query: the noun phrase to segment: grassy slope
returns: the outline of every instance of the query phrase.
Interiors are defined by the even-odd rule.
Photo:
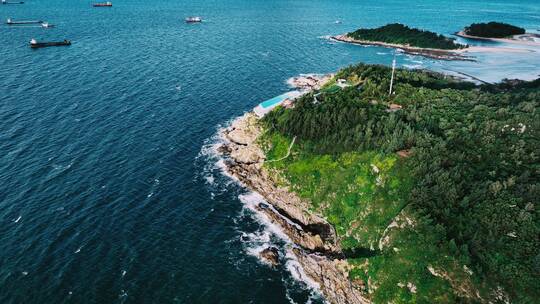
[[[355,267],[350,271],[351,277],[363,280],[376,303],[434,303],[451,303],[473,297],[478,291],[483,298],[495,298],[493,291],[502,285],[516,303],[531,303],[537,293],[534,273],[538,225],[535,208],[538,165],[536,161],[538,120],[537,98],[539,81],[515,85],[511,82],[481,88],[431,73],[402,70],[396,72],[396,95],[387,96],[389,69],[379,66],[359,65],[343,69],[335,77],[347,79],[356,85],[336,93],[322,93],[314,104],[312,95],[298,101],[294,110],[278,109],[267,115],[263,124],[270,129],[262,140],[266,143],[268,159],[276,159],[285,155],[293,134],[298,137],[290,158],[265,164],[292,190],[312,202],[312,208],[325,216],[336,227],[344,248],[357,249],[361,252],[377,251],[349,260]],[[398,158],[394,151],[413,147],[413,155],[406,159]],[[386,113],[386,105],[397,102],[405,107],[397,113]],[[412,222],[383,232],[395,218]],[[379,240],[388,239],[389,243],[377,252]],[[406,287],[407,283],[415,284],[416,294]],[[516,230],[519,237],[507,235]],[[428,266],[438,274],[433,276]],[[380,170],[377,175],[372,164]]]
[[[328,155],[316,155],[303,150],[301,145],[296,145],[290,157],[284,161],[267,163],[267,168],[280,175],[292,189],[302,197],[311,201],[314,210],[323,214],[335,227],[344,248],[379,250],[378,244],[386,228],[403,209],[411,187],[406,162],[393,154],[384,154],[372,151],[362,152],[348,152],[335,157]],[[461,277],[460,281],[470,285],[470,277],[465,272],[459,262],[450,257],[448,250],[434,245],[437,237],[424,227],[416,223],[415,217],[411,211],[404,209],[402,214],[416,224],[397,229],[391,229],[386,234],[391,241],[376,254],[348,260],[355,267],[350,271],[351,279],[361,279],[372,294],[373,300],[378,303],[407,303],[411,302],[426,303],[454,303],[456,298],[448,281],[432,275],[426,267],[431,266],[437,269],[446,269],[455,277]],[[276,159],[286,154],[291,139],[277,133],[267,134],[262,140],[267,144],[267,159]],[[416,294],[406,287],[407,283],[412,283],[416,288]]]

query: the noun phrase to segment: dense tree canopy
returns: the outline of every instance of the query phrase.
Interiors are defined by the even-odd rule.
[[[408,27],[402,24],[395,23],[372,29],[359,29],[348,34],[348,36],[358,40],[373,41],[396,44],[407,45],[423,48],[446,49],[459,49],[465,47],[464,45],[458,44],[452,39],[436,33]]]
[[[495,22],[490,22],[488,23],[474,23],[464,29],[465,34],[473,36],[488,38],[502,38],[511,36],[516,35],[525,34],[525,29],[505,23]]]
[[[540,297],[540,205],[540,80],[532,82],[506,81],[500,84],[479,86],[434,73],[423,71],[397,70],[395,94],[388,96],[390,68],[361,64],[341,70],[336,77],[360,79],[360,84],[329,94],[321,93],[315,100],[312,92],[296,102],[294,109],[279,108],[265,116],[264,123],[270,130],[289,136],[297,136],[303,146],[314,154],[328,154],[339,155],[352,151],[377,151],[389,154],[406,149],[412,152],[406,160],[413,183],[406,203],[424,215],[449,246],[455,248],[455,255],[472,265],[477,273],[492,286],[502,286],[515,302],[531,303]],[[402,109],[390,110],[390,104],[400,104]]]

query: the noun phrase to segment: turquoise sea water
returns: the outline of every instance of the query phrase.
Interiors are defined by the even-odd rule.
[[[267,99],[287,91],[286,79],[301,73],[326,73],[356,62],[391,64],[393,53],[387,49],[333,43],[323,37],[357,28],[397,22],[449,34],[472,22],[496,20],[513,23],[533,31],[540,29],[540,8],[537,1],[391,1],[254,0],[166,1],[117,0],[112,8],[91,8],[90,1],[68,0],[27,0],[24,5],[0,5],[0,19],[42,19],[57,26],[53,29],[0,26],[0,303],[289,303],[321,302],[315,291],[304,284],[292,258],[285,256],[287,246],[276,231],[250,210],[250,203],[259,199],[220,173],[220,163],[213,153],[216,131],[230,120]],[[540,71],[538,51],[517,55],[481,54],[478,62],[441,62],[418,57],[398,56],[399,64],[465,73],[489,81],[510,77],[536,78]],[[269,243],[281,246],[284,265],[274,270],[258,261],[256,251]],[[73,46],[31,50],[27,44],[31,38],[42,40],[72,39]],[[206,22],[188,25],[182,20],[189,15],[201,15]]]

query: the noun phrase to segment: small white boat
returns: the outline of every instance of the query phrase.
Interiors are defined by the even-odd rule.
[[[49,22],[45,22],[40,25],[44,28],[53,28],[54,26],[54,25],[47,23]]]
[[[191,17],[187,17],[185,20],[186,23],[198,23],[202,22],[202,18],[197,16],[193,16]]]
[[[337,20],[336,19],[335,24],[340,24],[343,22],[341,20]]]

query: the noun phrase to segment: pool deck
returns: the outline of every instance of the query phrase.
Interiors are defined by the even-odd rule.
[[[258,117],[263,117],[268,113],[274,109],[276,107],[280,105],[285,101],[294,99],[302,95],[302,93],[298,91],[291,91],[272,98],[265,101],[261,103],[256,107],[253,110]]]

